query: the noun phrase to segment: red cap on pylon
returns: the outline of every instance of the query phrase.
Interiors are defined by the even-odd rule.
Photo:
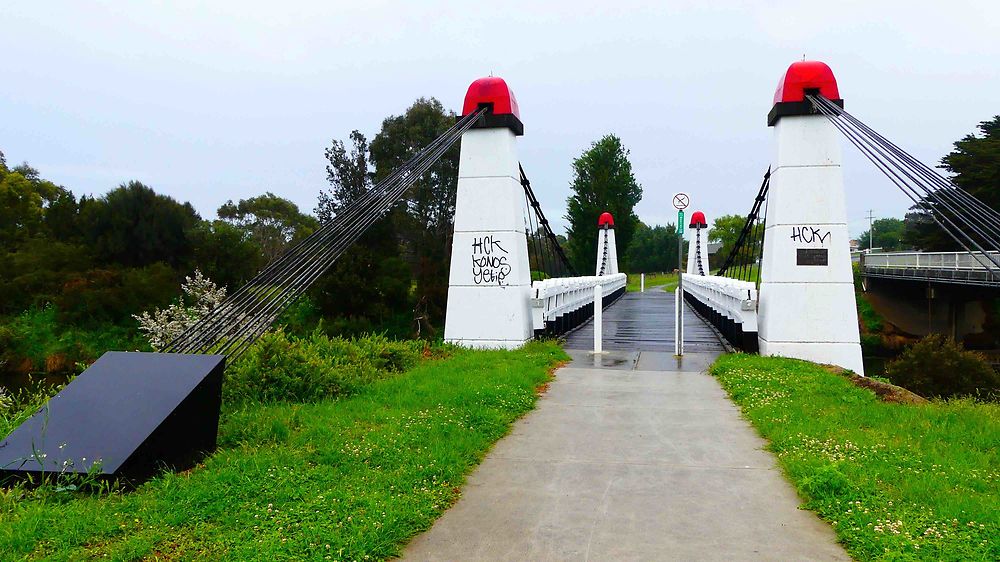
[[[812,93],[820,95],[843,107],[836,78],[828,65],[819,61],[798,61],[791,64],[780,79],[773,98],[773,107],[768,116],[768,126],[773,126],[782,116],[803,115],[817,114],[810,101],[806,99],[806,95]]]
[[[780,80],[774,95],[773,103],[786,102],[798,102],[805,101],[805,90],[816,90],[820,94],[831,100],[840,98],[837,82],[832,71],[828,65],[819,61],[798,61],[790,65]]]
[[[475,80],[468,89],[463,106],[463,116],[474,112],[480,107],[485,105],[490,107],[490,113],[498,115],[503,114],[512,114],[520,119],[518,104],[515,97],[503,78],[490,76]]]
[[[692,213],[690,222],[689,227],[699,229],[708,227],[704,213],[700,211],[696,211]]]
[[[464,101],[462,115],[466,116],[485,106],[487,113],[471,128],[492,128],[505,127],[509,128],[517,135],[523,135],[523,125],[520,120],[519,109],[515,96],[503,78],[490,76],[477,79],[469,86]]]
[[[613,216],[608,212],[604,212],[599,216],[598,225],[600,227],[605,227],[605,226],[613,228],[614,224]]]

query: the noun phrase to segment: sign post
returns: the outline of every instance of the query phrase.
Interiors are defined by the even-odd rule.
[[[674,195],[672,202],[674,207],[678,210],[677,232],[678,236],[678,286],[675,292],[675,356],[683,356],[683,255],[684,211],[690,204],[690,197],[685,193],[681,192]]]

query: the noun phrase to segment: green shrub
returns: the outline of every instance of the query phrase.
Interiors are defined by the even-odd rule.
[[[131,328],[109,324],[100,324],[88,329],[59,324],[57,309],[50,305],[42,308],[33,308],[6,320],[0,327],[0,371],[18,369],[27,358],[31,364],[30,371],[55,373],[76,371],[76,363],[90,363],[109,350],[129,351],[150,349],[144,340]]]
[[[891,362],[887,367],[887,375],[892,382],[924,396],[935,397],[948,397],[971,396],[989,399],[1000,397],[1000,377],[981,354],[965,350],[951,339],[939,334],[932,334],[907,348],[897,360]]]
[[[861,334],[861,346],[863,351],[866,356],[873,355],[882,355],[884,352],[884,348],[881,337],[874,334]]]
[[[265,335],[239,359],[227,368],[224,394],[226,402],[263,401],[309,401],[349,395],[370,382],[404,370],[415,364],[424,353],[427,343],[419,341],[394,341],[377,334],[354,339],[331,338],[318,332],[306,337],[296,337],[279,330]]]
[[[161,262],[140,268],[91,270],[67,281],[61,294],[54,302],[59,313],[59,323],[90,327],[109,323],[132,322],[131,315],[155,307],[167,306],[176,296],[180,276],[172,269]]]
[[[364,317],[326,316],[318,327],[322,332],[332,337],[359,337],[365,334],[374,333],[384,334],[393,339],[410,339],[416,337],[414,326],[413,312],[407,310],[386,317],[377,322]],[[425,333],[422,337],[429,337]]]
[[[865,329],[870,333],[880,333],[884,327],[884,323],[882,318],[874,309],[862,292],[858,291],[856,294],[856,298],[858,314]]]
[[[296,336],[305,336],[315,331],[322,321],[322,313],[311,297],[307,295],[303,295],[294,301],[282,314],[278,319],[276,324],[282,326],[285,331]]]
[[[800,489],[809,497],[823,499],[836,498],[851,491],[851,480],[839,470],[836,465],[819,465],[811,475],[803,478],[799,484]]]
[[[15,392],[7,392],[0,386],[0,436],[7,436],[42,407],[49,399],[62,389],[64,385],[47,386],[43,385],[33,385],[30,387],[22,388]]]

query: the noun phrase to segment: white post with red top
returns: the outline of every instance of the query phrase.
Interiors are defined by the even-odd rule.
[[[497,76],[475,80],[468,90],[463,108],[463,116],[486,106],[488,112],[462,136],[444,339],[448,342],[475,348],[517,348],[533,337],[530,297],[531,280],[525,224],[525,195],[520,180],[516,140],[523,132],[516,99],[504,80]]]
[[[617,250],[616,245],[613,216],[608,212],[604,212],[599,216],[598,223],[598,238],[596,268],[596,275],[613,275],[619,272],[618,267]]]
[[[784,356],[837,365],[863,375],[863,367],[850,253],[838,131],[824,116],[815,112],[805,94],[818,93],[839,104],[843,104],[833,72],[825,63],[814,61],[801,61],[791,65],[779,83],[767,124],[773,127],[776,149],[771,172],[759,295],[759,350],[762,355]]]
[[[691,216],[689,227],[691,231],[688,251],[687,262],[685,273],[693,275],[708,275],[710,272],[708,260],[708,227],[704,213],[701,211],[694,211]]]

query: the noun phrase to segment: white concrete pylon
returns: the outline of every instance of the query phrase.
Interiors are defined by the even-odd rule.
[[[689,227],[690,238],[689,243],[686,269],[684,273],[694,275],[708,275],[710,272],[708,260],[708,227],[704,213],[700,211],[695,211],[691,216]]]
[[[462,115],[469,114],[484,106],[489,111],[462,137],[444,339],[450,343],[479,348],[517,348],[533,337],[530,303],[531,281],[525,225],[525,196],[520,181],[516,139],[523,131],[516,99],[503,79],[496,77],[476,79],[466,94]]]
[[[824,116],[814,113],[805,92],[817,92],[842,105],[834,74],[824,62],[802,61],[791,65],[779,84],[768,122],[774,129],[776,150],[770,178],[759,296],[759,347],[761,355],[778,355],[837,365],[864,375],[852,272],[839,139],[836,129]]]
[[[613,216],[608,212],[603,212],[598,219],[598,240],[596,262],[596,276],[618,274],[618,261],[615,236]]]

